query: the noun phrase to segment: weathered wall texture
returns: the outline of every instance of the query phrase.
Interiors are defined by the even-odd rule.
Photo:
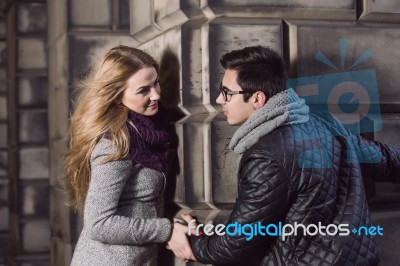
[[[128,45],[144,49],[160,61],[164,104],[176,112],[178,118],[186,116],[175,123],[180,140],[179,150],[180,172],[176,180],[171,180],[172,199],[178,207],[199,217],[201,221],[225,221],[236,198],[237,157],[226,147],[235,128],[227,125],[215,101],[224,71],[219,63],[220,56],[232,50],[252,45],[268,46],[276,50],[287,60],[291,78],[372,69],[376,71],[378,92],[382,111],[383,131],[365,134],[367,137],[400,146],[398,135],[400,127],[400,92],[397,87],[400,77],[397,73],[400,63],[400,1],[348,0],[327,1],[319,0],[275,0],[271,1],[251,0],[79,0],[23,1],[1,1],[3,12],[0,16],[0,249],[5,255],[0,260],[0,265],[6,262],[10,265],[68,265],[81,227],[81,217],[66,206],[61,178],[63,171],[62,153],[67,143],[68,118],[73,97],[73,80],[78,78],[110,48],[118,44]],[[390,184],[375,184],[368,182],[367,187],[374,222],[384,227],[384,236],[380,237],[383,265],[397,265],[400,256],[391,246],[399,247],[400,187]],[[338,40],[347,40],[347,53],[342,65]],[[314,58],[318,51],[324,54],[336,68],[325,65]],[[359,65],[351,66],[369,48],[374,55]]]

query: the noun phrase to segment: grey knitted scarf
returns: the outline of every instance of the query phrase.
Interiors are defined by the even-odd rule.
[[[274,95],[276,96],[271,97],[263,107],[254,111],[245,122],[235,132],[229,144],[229,148],[233,150],[236,153],[241,154],[256,143],[261,137],[269,133],[280,126],[304,123],[309,120],[309,109],[304,99],[300,99],[293,89],[289,89]]]

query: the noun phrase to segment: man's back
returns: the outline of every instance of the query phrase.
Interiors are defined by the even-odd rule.
[[[332,264],[343,265],[347,263],[355,265],[368,265],[377,263],[379,254],[377,243],[373,236],[356,234],[350,231],[365,226],[369,228],[371,224],[363,183],[363,161],[349,161],[349,156],[359,150],[360,145],[367,145],[367,142],[354,144],[354,136],[350,135],[345,136],[337,134],[346,132],[339,123],[323,120],[316,116],[311,115],[308,123],[281,127],[262,138],[243,154],[240,173],[242,179],[244,171],[248,176],[251,171],[245,169],[253,164],[248,162],[261,155],[269,158],[269,164],[276,164],[284,171],[279,174],[280,180],[276,179],[276,183],[266,180],[268,186],[278,187],[288,181],[288,190],[282,193],[277,193],[272,202],[285,202],[285,206],[278,206],[274,208],[283,208],[281,219],[282,224],[297,225],[297,235],[289,235],[284,238],[280,237],[276,239],[262,264],[284,265],[297,264],[311,265]],[[376,147],[375,151],[380,153],[380,149]],[[269,171],[267,166],[263,171]],[[270,176],[266,174],[257,177]],[[303,233],[305,227],[307,232]]]

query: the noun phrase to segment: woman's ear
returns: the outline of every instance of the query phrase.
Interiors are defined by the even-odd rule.
[[[264,92],[260,91],[257,91],[253,96],[253,107],[256,109],[258,109],[264,106],[267,100],[267,98]]]

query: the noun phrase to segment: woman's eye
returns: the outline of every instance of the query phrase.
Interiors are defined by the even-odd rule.
[[[143,89],[138,92],[143,95],[147,95],[150,91],[150,89]]]

